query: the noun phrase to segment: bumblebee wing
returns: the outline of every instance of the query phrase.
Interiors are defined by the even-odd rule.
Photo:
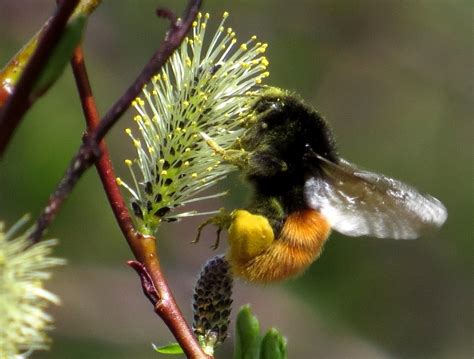
[[[440,227],[445,221],[447,217],[447,211],[443,204],[435,198],[429,195],[422,194],[412,187],[397,180],[382,175],[359,169],[341,158],[340,164],[336,164],[318,156],[322,169],[322,175],[310,178],[305,185],[305,193],[308,203],[311,207],[320,211],[322,215],[326,217],[333,229],[348,236],[356,236],[367,235],[380,238],[411,239],[417,238],[424,232],[430,229]]]

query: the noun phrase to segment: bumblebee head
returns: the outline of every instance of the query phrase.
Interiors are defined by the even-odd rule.
[[[257,181],[262,178],[276,177],[273,179],[292,183],[297,182],[303,183],[317,166],[317,155],[324,157],[331,161],[337,162],[337,158],[333,138],[330,130],[326,123],[319,114],[304,104],[302,100],[290,93],[276,88],[270,88],[264,91],[263,95],[257,98],[253,106],[252,121],[242,139],[242,147],[251,153],[251,159],[254,163],[249,166],[248,177]]]

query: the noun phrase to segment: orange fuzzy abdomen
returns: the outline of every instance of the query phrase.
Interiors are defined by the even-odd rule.
[[[263,283],[281,281],[298,275],[305,271],[311,263],[318,258],[322,250],[323,246],[329,235],[330,231],[330,227],[327,221],[321,215],[318,211],[311,209],[305,209],[305,210],[294,212],[288,216],[284,223],[278,238],[274,240],[268,248],[260,254],[248,260],[241,260],[238,258],[228,258],[231,264],[235,275],[250,281]]]

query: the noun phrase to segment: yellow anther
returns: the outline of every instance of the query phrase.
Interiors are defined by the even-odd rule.
[[[247,45],[248,44],[244,43],[240,45],[240,49],[243,51],[247,51],[248,47],[247,49]]]
[[[197,21],[193,21],[192,26],[195,27],[197,26]]]
[[[165,176],[169,173],[165,170],[162,170],[161,173],[162,176]]]
[[[254,34],[251,38],[252,41],[255,41],[257,38],[256,34],[255,36]]]
[[[185,161],[183,165],[186,167],[188,167],[190,165],[189,161]]]
[[[132,166],[132,161],[129,159],[127,159],[124,161],[127,166]]]
[[[115,181],[118,186],[122,186],[123,184],[123,180],[122,182],[121,178],[117,177],[115,180]]]
[[[125,131],[125,132],[127,135],[131,135],[132,134],[132,130],[130,128],[126,128]]]
[[[195,172],[193,173],[192,173],[191,177],[193,178],[197,178],[198,174]]]
[[[229,15],[229,14],[227,11],[223,13],[223,17],[224,19],[228,17]]]
[[[165,160],[164,159],[160,159],[159,162],[160,164],[164,164]]]
[[[183,108],[187,108],[188,107],[190,103],[188,101],[184,101],[182,102]]]

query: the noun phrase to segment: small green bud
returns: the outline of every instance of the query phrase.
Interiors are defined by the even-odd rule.
[[[287,347],[286,340],[275,328],[271,328],[265,335],[262,340],[261,347],[260,355],[260,359],[287,359]]]
[[[258,320],[251,312],[250,307],[247,305],[242,307],[237,316],[236,323],[236,341],[234,351],[234,359],[255,359],[259,357],[261,339],[260,336],[260,328]]]

